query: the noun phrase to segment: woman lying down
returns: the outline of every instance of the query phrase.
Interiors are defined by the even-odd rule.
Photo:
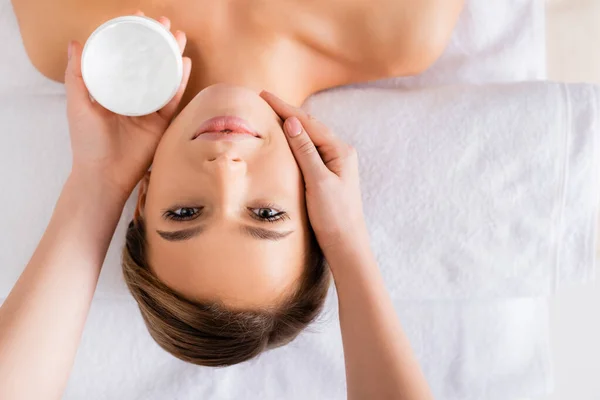
[[[292,1],[192,1],[167,9],[171,18],[158,18],[167,29],[181,28],[174,34],[183,53],[187,43],[189,57],[184,57],[184,77],[177,96],[159,112],[138,118],[115,115],[91,100],[81,77],[82,44],[94,28],[107,19],[132,12],[141,3],[128,1],[56,2],[51,10],[34,6],[35,0],[13,0],[24,43],[34,65],[47,77],[66,82],[67,108],[73,156],[72,168],[47,229],[32,258],[0,310],[0,399],[59,399],[69,375],[104,257],[125,203],[136,185],[141,181],[136,212],[128,230],[123,255],[123,275],[153,339],[170,354],[188,362],[208,366],[227,366],[246,361],[269,349],[288,344],[319,314],[333,276],[337,290],[349,397],[357,399],[428,399],[431,394],[398,320],[371,251],[361,204],[356,151],[299,107],[311,94],[332,87],[382,78],[418,74],[435,61],[445,48],[462,6],[462,0]],[[161,15],[167,8],[154,2],[141,2],[148,15]]]

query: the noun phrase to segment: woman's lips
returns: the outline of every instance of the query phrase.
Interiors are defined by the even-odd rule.
[[[247,140],[255,140],[258,138],[250,134],[244,133],[232,133],[210,132],[200,134],[197,138],[197,140],[218,141],[226,141],[235,142]]]
[[[219,116],[210,119],[201,124],[192,139],[200,138],[204,140],[232,140],[236,141],[251,138],[262,138],[255,130],[251,128],[248,122],[241,118],[232,116]]]

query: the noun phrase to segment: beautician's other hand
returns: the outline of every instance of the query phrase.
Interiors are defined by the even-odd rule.
[[[294,156],[301,169],[305,183],[307,209],[310,221],[318,241],[326,256],[328,252],[340,247],[368,246],[368,236],[362,206],[359,178],[357,153],[354,148],[340,140],[330,129],[301,109],[290,105],[269,92],[262,92],[261,96],[284,121],[284,130]]]
[[[72,173],[84,176],[84,179],[99,180],[114,188],[124,196],[128,196],[149,168],[159,142],[175,114],[188,82],[191,69],[191,58],[183,57],[183,78],[177,94],[164,108],[152,114],[138,117],[129,117],[116,114],[104,108],[96,102],[91,100],[81,75],[81,58],[83,47],[78,41],[72,41],[70,45],[70,56],[65,75],[65,82],[67,97],[67,113],[69,124],[73,157]],[[174,35],[183,54],[186,44],[186,35],[178,30]],[[162,17],[157,20],[169,30],[171,24],[168,18]],[[144,15],[140,10],[135,15]]]

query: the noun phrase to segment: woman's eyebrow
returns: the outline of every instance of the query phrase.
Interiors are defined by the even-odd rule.
[[[241,232],[253,238],[261,240],[278,241],[284,239],[295,231],[289,231],[281,232],[273,230],[257,227],[246,225],[241,225],[240,228]],[[176,231],[163,231],[157,230],[156,232],[165,240],[173,242],[189,240],[200,235],[205,229],[205,225],[198,225],[200,226]]]
[[[294,231],[289,231],[281,232],[263,228],[246,225],[241,225],[241,231],[248,236],[258,239],[263,240],[278,241],[283,239],[290,235]]]
[[[165,240],[174,242],[179,241],[183,241],[191,239],[201,234],[205,229],[205,225],[200,225],[195,227],[176,231],[163,231],[157,230],[156,232]]]

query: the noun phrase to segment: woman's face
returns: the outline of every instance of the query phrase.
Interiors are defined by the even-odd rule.
[[[145,201],[141,201],[146,228],[148,260],[152,270],[163,282],[186,297],[200,301],[218,301],[229,307],[242,309],[272,306],[289,294],[301,277],[309,239],[302,177],[282,130],[281,119],[256,92],[241,87],[219,84],[204,89],[182,111],[167,130],[156,152],[148,184]],[[208,120],[220,116],[234,116],[244,119],[261,137],[222,133],[201,135],[194,139],[201,125]]]

